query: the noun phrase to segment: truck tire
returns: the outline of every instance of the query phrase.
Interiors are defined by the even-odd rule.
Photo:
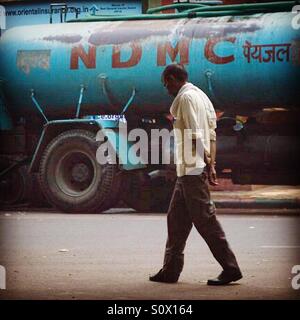
[[[119,192],[119,186],[117,173],[118,169],[116,164],[110,164],[100,165],[96,159],[96,152],[99,144],[95,139],[95,134],[89,131],[83,130],[71,130],[62,133],[51,141],[45,150],[42,157],[39,170],[39,182],[42,190],[46,198],[53,206],[65,212],[72,213],[87,213],[100,212],[107,209],[116,202]]]

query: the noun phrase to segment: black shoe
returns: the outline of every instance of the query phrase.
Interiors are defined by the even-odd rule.
[[[154,275],[149,277],[149,280],[155,282],[172,283],[176,283],[178,281],[179,275],[168,274],[165,270],[164,272],[162,268],[158,273]]]
[[[230,272],[222,271],[222,272],[217,278],[208,280],[207,283],[207,285],[216,285],[214,286],[222,285],[226,285],[230,283],[231,282],[237,281],[241,279],[243,277],[240,271],[239,270],[234,272]]]

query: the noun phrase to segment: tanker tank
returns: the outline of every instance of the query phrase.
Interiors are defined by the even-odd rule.
[[[161,72],[168,63],[175,61],[185,64],[190,75],[190,81],[202,88],[209,95],[217,109],[237,111],[244,114],[250,113],[263,107],[297,107],[300,96],[296,80],[300,78],[299,58],[300,42],[299,30],[293,29],[291,22],[295,14],[288,12],[279,12],[246,16],[233,16],[187,19],[92,22],[67,23],[60,25],[47,25],[18,27],[7,31],[0,40],[0,78],[4,81],[5,89],[9,102],[9,107],[15,115],[30,115],[35,111],[31,98],[32,90],[48,116],[54,118],[71,116],[78,99],[81,85],[86,88],[82,110],[85,114],[98,113],[118,113],[129,98],[134,87],[137,92],[132,110],[142,114],[167,112],[170,101],[166,95],[160,81]]]

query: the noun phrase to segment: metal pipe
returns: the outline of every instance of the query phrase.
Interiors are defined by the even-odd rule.
[[[48,120],[39,104],[35,98],[34,94],[34,90],[32,88],[31,93],[31,98],[39,112],[41,113],[46,122],[47,124],[48,122]]]
[[[116,100],[112,94],[109,91],[107,84],[107,75],[102,73],[103,74],[99,74],[98,77],[100,80],[101,85],[103,94],[107,101],[110,106],[113,107],[118,104]]]
[[[127,103],[123,109],[121,113],[121,115],[125,113],[132,102],[136,94],[136,91],[134,87],[133,90],[133,91],[131,96]]]
[[[80,110],[82,102],[83,94],[83,93],[85,89],[84,85],[81,85],[81,87],[79,99],[77,107],[76,116],[76,118],[79,118]]]

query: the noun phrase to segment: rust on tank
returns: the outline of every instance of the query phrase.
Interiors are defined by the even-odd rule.
[[[168,21],[159,21],[159,23],[152,21],[130,21],[105,24],[101,23],[101,25],[96,27],[92,32],[88,40],[89,43],[96,46],[103,45],[116,45],[147,40],[151,37],[157,37],[168,36],[172,34],[174,28],[176,28],[179,20],[176,22],[170,20]]]
[[[56,41],[69,44],[74,43],[80,42],[82,38],[82,36],[80,35],[50,35],[52,36],[43,37],[42,40],[49,41]]]
[[[293,65],[298,67],[299,65],[300,67],[300,39],[296,39],[292,41],[291,48],[291,60]]]
[[[51,50],[19,50],[17,53],[17,68],[26,74],[30,73],[32,69],[37,68],[47,70],[50,68],[50,58]]]
[[[201,18],[191,19],[187,19],[156,21],[129,21],[118,23],[110,23],[107,27],[103,24],[93,30],[88,40],[91,45],[99,46],[100,45],[118,45],[131,42],[144,41],[151,37],[169,37],[178,36],[185,37],[189,39],[200,39],[212,36],[221,37],[244,33],[252,33],[262,29],[261,19],[257,18],[240,21],[234,17],[230,17],[225,20],[220,18],[206,19]]]
[[[189,20],[183,27],[182,31],[182,35],[191,38],[200,39],[210,37],[210,36],[223,37],[244,33],[253,33],[263,28],[262,20],[260,17],[242,20],[240,18],[229,16],[230,17],[212,18],[200,18]]]
[[[187,37],[190,38],[200,39],[209,37],[210,36],[222,37],[229,36],[235,34],[247,33],[251,32],[252,33],[262,28],[256,24],[245,25],[241,23],[233,23],[229,25],[219,25],[215,26],[206,23],[199,28],[198,26],[194,25],[185,26],[184,30],[182,30],[182,34]]]
[[[154,31],[146,29],[142,29],[134,30],[130,28],[123,28],[121,29],[115,29],[110,31],[108,30],[100,30],[93,33],[89,38],[88,42],[93,45],[97,46],[102,45],[115,45],[139,41],[144,40],[152,36],[167,36],[170,32],[166,30]]]

